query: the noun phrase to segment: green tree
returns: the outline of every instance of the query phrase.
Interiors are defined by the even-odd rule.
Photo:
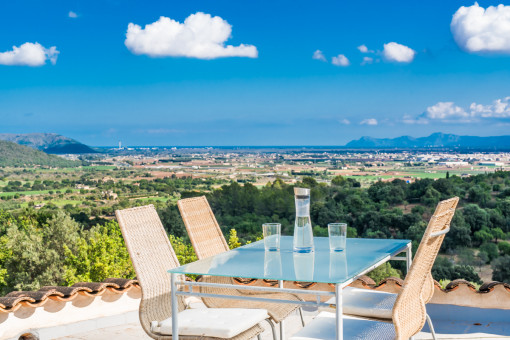
[[[170,235],[169,238],[178,260],[181,265],[197,261],[197,257],[192,246],[189,242],[184,242],[183,238],[179,238],[172,235]]]
[[[509,255],[510,257],[510,243],[508,242],[502,241],[498,243],[498,248],[501,253],[501,254],[505,255]]]
[[[343,176],[339,175],[335,177],[331,180],[332,185],[340,186],[344,186],[346,184],[346,180]]]
[[[237,248],[241,246],[241,244],[237,235],[237,231],[234,229],[230,229],[228,240],[228,244],[230,249],[232,249]]]
[[[85,232],[79,240],[77,250],[73,251],[66,247],[66,281],[69,286],[77,282],[89,281],[98,282],[110,277],[129,278],[135,278],[134,269],[131,262],[121,233],[117,222],[110,221],[103,225],[97,225]]]
[[[66,249],[76,251],[77,242],[79,238],[79,225],[63,211],[59,211],[46,222],[41,228],[36,221],[30,218],[18,222],[19,226],[11,226],[7,234],[9,239],[7,245],[13,255],[5,263],[8,274],[7,285],[13,289],[18,290],[36,290],[45,285],[64,285],[66,281],[66,274],[65,259]]]
[[[387,262],[368,273],[367,276],[368,276],[373,279],[376,283],[380,283],[383,280],[389,277],[394,277],[401,278],[401,274],[397,269],[393,268],[389,262]]]
[[[489,242],[483,244],[479,247],[480,251],[480,252],[484,252],[488,255],[489,261],[490,262],[499,256],[499,251],[497,245],[493,243]]]
[[[510,283],[510,257],[509,255],[505,255],[496,259],[492,264],[493,272],[493,280],[503,282]]]

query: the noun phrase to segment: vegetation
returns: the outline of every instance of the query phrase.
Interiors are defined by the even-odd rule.
[[[268,222],[282,223],[282,234],[292,235],[295,214],[293,187],[279,179],[259,188],[248,182],[243,185],[233,182],[214,188],[220,182],[214,179],[168,178],[143,177],[143,173],[118,169],[105,168],[100,170],[84,169],[61,177],[58,171],[48,177],[41,172],[33,173],[21,171],[0,174],[0,192],[15,194],[24,191],[41,191],[45,205],[36,210],[30,199],[23,208],[18,203],[10,205],[13,200],[6,200],[0,213],[0,292],[36,289],[45,285],[70,285],[80,281],[101,281],[108,277],[135,277],[117,222],[112,219],[114,210],[149,203],[155,205],[181,264],[197,260],[175,203],[177,199],[206,194],[231,248],[261,239],[261,224]],[[455,175],[435,180],[426,178],[410,184],[400,180],[389,182],[378,181],[366,189],[352,178],[335,177],[330,185],[319,183],[312,177],[304,177],[295,185],[311,188],[311,216],[315,236],[326,236],[328,222],[348,222],[350,237],[411,239],[416,250],[437,201],[459,195],[461,201],[433,270],[434,279],[444,281],[462,278],[479,284],[482,280],[477,272],[483,267],[492,266],[495,280],[510,282],[510,172],[498,172],[462,178]],[[379,267],[370,274],[375,281],[391,276],[401,276],[405,271],[404,263],[398,262]],[[114,192],[118,197],[114,200],[103,192]],[[149,197],[166,198],[146,201]]]
[[[38,165],[36,166],[59,167],[74,167],[82,165],[81,162],[66,160],[58,156],[50,155],[40,151],[11,142],[0,140],[0,167],[7,166],[18,167],[31,166]]]

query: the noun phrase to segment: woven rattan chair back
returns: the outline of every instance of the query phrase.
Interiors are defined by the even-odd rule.
[[[198,259],[202,259],[222,253],[229,250],[228,245],[215,217],[205,196],[191,198],[178,200],[178,207],[182,217],[191,242]]]
[[[458,196],[450,199],[441,201],[438,204],[433,215],[437,216],[445,212],[449,209],[455,209],[459,200]],[[435,286],[434,280],[430,272],[426,281],[422,296],[426,304],[431,300],[434,294]]]
[[[139,310],[139,316],[142,327],[148,335],[155,339],[171,339],[171,337],[162,337],[150,331],[151,321],[161,321],[171,317],[171,291],[170,276],[166,270],[179,266],[178,260],[158,215],[153,205],[148,206],[138,207],[116,211],[116,216],[139,282],[142,290],[142,297]],[[179,297],[179,311],[184,309],[183,299]]]
[[[428,283],[430,283],[430,273],[445,235],[433,236],[433,234],[448,228],[455,211],[452,207],[444,211],[441,205],[440,214],[432,216],[417,251],[413,262],[409,272],[406,276],[402,289],[397,298],[393,308],[393,313],[392,317],[398,340],[407,339],[419,332],[423,327],[426,321],[425,297],[427,296]],[[451,204],[456,207],[456,202],[452,201]]]

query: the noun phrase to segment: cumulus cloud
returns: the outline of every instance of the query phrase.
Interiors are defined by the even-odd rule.
[[[391,43],[384,44],[384,48],[382,53],[384,57],[387,61],[403,63],[407,63],[411,62],[414,58],[416,54],[414,50],[404,45],[393,42],[389,42]]]
[[[367,56],[363,57],[363,61],[362,61],[361,65],[372,64],[374,59],[371,57],[365,57]]]
[[[337,55],[339,56],[333,57],[332,58],[332,63],[333,65],[345,67],[350,65],[350,63],[348,59],[345,55],[341,54]]]
[[[71,11],[69,11],[68,16],[70,18],[77,18],[78,16],[79,15],[75,12]]]
[[[378,125],[378,123],[377,119],[373,118],[367,118],[369,119],[365,119],[360,122],[361,125],[369,125],[373,126]]]
[[[349,125],[352,123],[347,119],[341,119],[339,122],[340,124],[345,125]]]
[[[423,113],[415,118],[411,116],[407,115],[403,117],[402,121],[407,124],[428,124],[429,122],[436,121],[458,123],[468,123],[479,122],[483,120],[502,120],[510,118],[510,96],[504,98],[495,100],[490,104],[480,104],[473,102],[468,108],[464,108],[455,104],[454,102],[440,102],[427,108]]]
[[[361,45],[357,47],[360,52],[363,53],[374,53],[374,51],[373,50],[369,50],[367,46],[363,44],[364,45]]]
[[[466,118],[470,115],[462,108],[456,105],[452,102],[439,102],[434,105],[427,108],[425,112],[426,118],[433,119],[439,119],[443,120],[453,118]]]
[[[140,55],[144,54],[153,57],[186,57],[202,59],[213,59],[223,57],[245,57],[256,58],[258,54],[257,48],[252,45],[239,44],[239,46],[225,45],[226,41],[231,37],[232,27],[229,23],[218,16],[198,12],[187,17],[182,23],[163,16],[155,22],[142,27],[133,23],[129,23],[126,35],[125,45],[132,53]]]
[[[502,99],[497,99],[491,104],[485,105],[474,103],[471,104],[470,107],[471,114],[474,116],[479,116],[483,118],[510,118],[510,96]]]
[[[312,58],[316,60],[325,61],[323,62],[327,61],[326,58],[321,50],[316,50],[313,54]]]
[[[506,6],[501,4],[496,7],[490,5],[486,10],[477,3],[468,7],[463,6],[459,8],[453,16],[450,26],[454,39],[459,46],[464,50],[471,53],[499,53],[510,54],[510,6]]]
[[[27,42],[18,47],[14,46],[12,51],[0,52],[0,65],[6,65],[37,66],[41,66],[45,64],[48,59],[53,65],[55,65],[59,52],[54,45],[47,49],[40,44]]]

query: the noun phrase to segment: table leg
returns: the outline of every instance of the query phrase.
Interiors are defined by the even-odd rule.
[[[406,275],[408,275],[412,262],[412,244],[409,244],[408,248],[406,250],[406,271],[407,269]]]
[[[171,274],[171,298],[172,320],[172,340],[179,340],[178,323],[178,305],[176,291],[176,283],[175,285],[176,278],[176,274],[172,273]]]
[[[280,323],[280,340],[284,340],[285,337],[284,332],[285,334],[284,320],[281,320]],[[283,280],[279,280],[278,286],[279,288],[283,288]]]
[[[335,292],[336,314],[336,340],[342,340],[343,338],[343,316],[342,295],[342,288],[340,284],[336,284],[335,287]]]
[[[407,269],[406,275],[406,277],[409,273],[412,262],[412,244],[409,244],[408,248],[406,250],[406,271]],[[410,337],[410,339],[408,340],[414,340],[414,337]]]

